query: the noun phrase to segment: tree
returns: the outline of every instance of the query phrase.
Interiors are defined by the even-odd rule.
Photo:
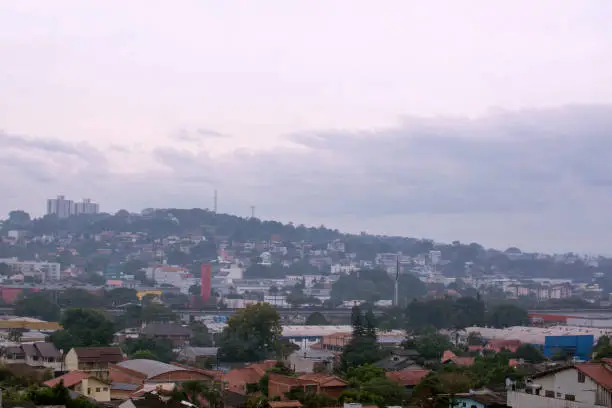
[[[280,322],[280,316],[274,308],[266,303],[259,303],[250,305],[234,314],[229,320],[227,326],[222,333],[219,352],[221,357],[224,361],[258,361],[264,359],[277,349],[278,344],[282,329]]]
[[[172,321],[176,320],[176,314],[170,309],[163,305],[155,303],[149,303],[151,304],[142,307],[141,316],[141,321],[149,323],[150,322],[165,322]]]
[[[144,359],[155,360],[159,360],[159,358],[150,350],[139,350],[132,354],[131,358],[134,359]]]
[[[105,302],[110,306],[114,307],[130,303],[138,303],[138,298],[136,292],[136,290],[128,288],[117,288],[105,292],[104,297]]]
[[[399,384],[386,378],[384,369],[375,366],[371,364],[364,365],[350,368],[346,374],[346,378],[351,384],[352,388],[341,395],[340,400],[343,402],[357,402],[375,404],[379,406],[404,405],[408,396],[405,389]]]
[[[154,356],[152,359],[164,362],[169,362],[173,360],[175,356],[171,342],[164,339],[158,340],[148,337],[142,337],[137,339],[128,339],[122,344],[122,348],[126,354],[132,358],[136,358],[138,354],[142,355],[146,352],[150,356]]]
[[[96,310],[80,308],[66,310],[60,322],[64,330],[54,332],[51,336],[51,341],[55,344],[58,349],[68,350],[74,347],[107,346],[112,342],[115,330],[112,322],[101,312]]]
[[[340,370],[346,372],[352,368],[366,364],[374,363],[382,358],[377,339],[375,326],[372,317],[367,318],[363,316],[359,307],[355,306],[352,310],[351,319],[353,327],[351,341],[344,347],[341,355]]]
[[[86,290],[77,288],[69,288],[59,294],[58,301],[59,306],[63,308],[95,308],[102,307],[104,302],[103,297],[91,293]]]
[[[511,304],[504,304],[496,307],[489,318],[489,325],[496,328],[502,328],[516,326],[523,326],[529,324],[529,318],[526,310]]]
[[[123,273],[127,275],[134,275],[134,276],[143,269],[147,267],[149,265],[145,262],[140,260],[130,260],[126,262],[122,265],[122,267]]]
[[[306,320],[305,324],[308,325],[329,325],[328,321],[322,313],[318,312],[314,312],[310,314]]]
[[[206,325],[198,322],[194,322],[189,325],[193,333],[193,336],[190,341],[190,345],[198,347],[207,347],[212,346],[213,342],[212,335],[209,331]]]
[[[22,210],[14,210],[9,212],[8,222],[12,225],[20,227],[26,226],[31,223],[31,219],[30,214]]]
[[[532,345],[528,344],[523,344],[516,350],[515,357],[525,360],[527,362],[534,364],[540,363],[546,360],[546,358],[541,351]]]
[[[189,294],[193,296],[200,296],[201,292],[201,286],[199,285],[191,285],[189,289]]]
[[[43,320],[55,322],[59,321],[61,312],[60,307],[51,300],[51,293],[40,292],[38,293],[34,293],[27,295],[16,302],[14,306],[16,315],[21,316],[39,318]]]
[[[484,344],[484,340],[479,332],[470,332],[468,335],[467,342],[469,346],[481,346]]]
[[[415,346],[421,357],[425,359],[440,359],[444,351],[452,348],[452,344],[448,336],[435,332],[431,332],[416,337],[414,341]]]
[[[7,263],[1,262],[0,263],[0,275],[4,276],[8,276],[12,274],[12,272],[11,268]]]

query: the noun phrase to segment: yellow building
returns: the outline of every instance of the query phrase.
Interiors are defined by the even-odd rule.
[[[136,295],[140,302],[143,298],[148,295],[152,295],[159,298],[162,294],[162,291],[160,290],[140,290],[142,291],[137,291]]]
[[[111,400],[110,381],[103,380],[85,371],[73,371],[64,375],[48,381],[43,384],[49,387],[52,387],[62,382],[66,388],[70,389],[75,392],[94,399],[99,402],[107,402]]]

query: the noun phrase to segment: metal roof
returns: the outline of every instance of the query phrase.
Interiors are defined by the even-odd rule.
[[[131,359],[133,360],[128,360],[118,363],[119,366],[141,373],[145,375],[149,378],[155,377],[164,374],[177,371],[187,371],[186,369],[181,367],[153,360],[145,359]]]

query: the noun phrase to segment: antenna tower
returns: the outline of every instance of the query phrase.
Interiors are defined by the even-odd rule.
[[[217,191],[215,188],[214,193],[213,211],[215,213],[217,213],[218,195]]]
[[[251,211],[251,218],[255,218],[255,206],[251,205],[250,207]]]

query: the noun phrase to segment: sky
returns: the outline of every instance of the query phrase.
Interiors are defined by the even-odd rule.
[[[100,203],[102,211],[139,210],[149,207],[212,208],[213,190],[217,189],[219,211],[248,217],[252,204],[258,217],[318,226],[322,224],[345,231],[430,238],[439,241],[475,242],[502,249],[512,246],[534,251],[612,254],[612,23],[612,3],[608,0],[470,0],[459,2],[455,0],[261,0],[257,1],[207,0],[158,1],[154,0],[19,0],[0,3],[0,217],[19,207],[38,217],[45,213],[45,199],[62,194],[74,199],[86,197]]]

